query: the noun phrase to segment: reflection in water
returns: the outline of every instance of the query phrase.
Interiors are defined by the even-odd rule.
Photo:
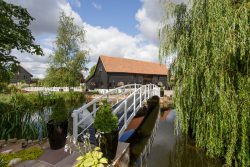
[[[147,163],[147,167],[221,167],[222,165],[221,161],[217,159],[209,159],[203,151],[198,149],[194,146],[194,142],[180,135],[180,133],[175,133],[175,109],[170,111],[165,111],[165,113],[162,113],[161,122],[159,123],[159,127],[156,134]]]

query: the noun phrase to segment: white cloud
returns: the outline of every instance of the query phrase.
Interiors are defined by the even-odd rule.
[[[92,6],[97,9],[100,10],[102,9],[102,6],[101,5],[94,2],[92,2]]]
[[[115,27],[101,28],[103,27],[93,26],[87,23],[84,23],[79,14],[75,12],[66,0],[58,0],[54,1],[48,0],[39,1],[27,0],[21,0],[12,2],[18,3],[27,9],[32,16],[36,18],[36,22],[31,24],[31,29],[37,40],[43,49],[45,54],[43,57],[39,56],[22,53],[13,50],[13,53],[20,61],[22,65],[36,77],[44,78],[48,65],[49,55],[54,51],[52,51],[56,35],[56,29],[57,29],[60,11],[64,11],[66,14],[70,14],[74,17],[77,24],[85,27],[86,33],[86,45],[82,47],[90,49],[89,55],[90,59],[89,68],[97,61],[98,56],[102,54],[121,57],[150,61],[158,61],[158,54],[157,37],[155,28],[159,22],[160,14],[155,14],[154,10],[158,12],[157,5],[150,3],[150,0],[143,0],[143,7],[137,12],[136,16],[139,22],[138,28],[141,26],[141,34],[134,36],[129,35],[120,31]],[[151,5],[156,7],[150,9]]]
[[[27,9],[31,16],[35,18],[35,19],[31,24],[30,28],[31,26],[32,33],[36,35],[36,36],[41,35],[48,34],[52,34],[56,33],[56,31],[58,24],[59,16],[61,9],[61,5],[66,3],[65,0],[40,0],[36,1],[32,0],[6,0],[9,2],[20,5],[25,8],[27,8]]]
[[[35,77],[42,78],[45,76],[46,70],[48,68],[49,64],[48,65],[49,59],[50,54],[52,54],[52,50],[51,50],[47,48],[42,48],[44,53],[44,56],[30,55],[32,54],[26,53],[20,53],[19,51],[15,50],[12,51],[12,55],[16,56],[18,60],[19,60],[21,65],[26,69]]]
[[[142,60],[153,61],[157,61],[158,59],[157,55],[158,51],[158,47],[153,44],[140,45],[142,41],[139,37],[135,36],[137,37],[130,36],[124,33],[119,31],[118,29],[114,27],[110,27],[106,29],[99,27],[94,27],[90,25],[86,24],[85,23],[85,27],[87,31],[86,36],[87,43],[90,49],[90,55],[91,61],[96,61],[99,55],[103,54],[122,57],[126,58],[130,58]]]
[[[138,22],[137,28],[139,29],[144,38],[156,44],[160,43],[159,42],[158,35],[159,30],[161,26],[161,21],[163,16],[165,12],[163,11],[165,10],[163,7],[166,2],[169,1],[176,3],[187,3],[188,0],[141,0],[143,5],[142,6],[137,12],[135,16],[135,17]]]
[[[143,3],[142,7],[138,10],[135,17],[138,22],[138,23],[137,27],[145,38],[157,44],[158,42],[159,44],[158,37],[158,32],[161,19],[163,15],[163,10],[161,6],[162,0],[141,0]]]

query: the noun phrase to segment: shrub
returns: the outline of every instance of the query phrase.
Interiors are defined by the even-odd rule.
[[[1,157],[0,159],[0,167],[3,167],[7,165],[7,164]]]
[[[3,82],[0,82],[0,93],[7,93],[8,91],[7,83]]]
[[[8,89],[10,93],[17,93],[18,92],[18,88],[14,85],[10,84],[9,86],[8,84]]]
[[[51,120],[54,120],[54,122],[60,122],[64,121],[68,119],[68,113],[66,108],[64,99],[63,98],[59,98],[61,99],[58,99],[56,103],[52,108],[52,113],[50,117]]]
[[[103,157],[103,153],[101,151],[100,153],[100,148],[98,147],[96,147],[94,151],[91,151],[87,153],[83,156],[79,156],[77,159],[78,163],[77,161],[76,167],[96,167],[96,166],[100,167],[104,167],[104,164],[108,165],[108,161],[107,159]]]
[[[9,163],[10,160],[17,158],[21,158],[22,160],[23,161],[28,160],[32,160],[36,159],[40,156],[42,155],[43,151],[44,150],[40,147],[38,146],[34,146],[29,148],[28,148],[24,150],[19,151],[19,152],[7,154],[0,154],[0,159],[2,159],[4,163],[5,162]],[[3,165],[7,167],[7,165],[6,163]]]
[[[107,133],[111,132],[117,129],[118,127],[118,119],[116,115],[113,115],[111,105],[106,101],[104,101],[103,104],[98,110],[96,114],[95,122],[94,123],[94,127],[102,132]]]

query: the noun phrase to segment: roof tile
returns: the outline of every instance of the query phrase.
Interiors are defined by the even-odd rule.
[[[106,71],[107,72],[114,72],[127,73],[142,74],[161,75],[166,75],[168,74],[168,70],[166,66],[166,65],[158,63],[149,62],[136,60],[123,58],[113,57],[108,56],[104,55],[101,55],[100,58],[103,64]]]

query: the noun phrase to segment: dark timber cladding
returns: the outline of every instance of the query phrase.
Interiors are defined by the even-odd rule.
[[[21,66],[19,66],[17,71],[13,77],[10,82],[13,83],[26,82],[24,83],[31,84],[31,78],[34,76],[31,74],[25,69]]]
[[[129,84],[135,83],[140,84],[150,84],[148,83],[159,84],[160,82],[165,86],[167,86],[167,77],[168,71],[166,65],[162,64],[143,61],[121,58],[106,56],[103,55],[99,57],[95,71],[93,75],[86,82],[88,89],[100,88],[101,89],[107,89]]]

